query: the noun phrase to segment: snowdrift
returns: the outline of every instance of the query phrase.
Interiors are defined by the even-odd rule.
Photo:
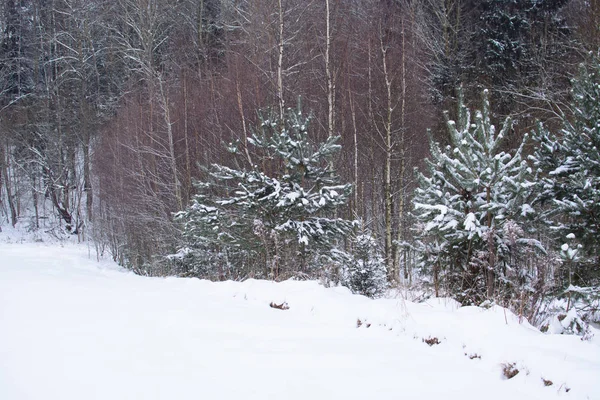
[[[451,299],[437,299],[416,305],[398,298],[373,300],[352,294],[345,288],[325,288],[315,282],[288,281],[280,283],[257,281],[215,283],[196,279],[148,278],[134,275],[107,261],[96,261],[94,252],[84,246],[0,243],[0,399],[262,399],[530,399],[600,399],[600,334],[589,341],[581,341],[579,337],[543,334],[504,308],[461,307]],[[270,308],[270,304],[287,304],[289,309]]]

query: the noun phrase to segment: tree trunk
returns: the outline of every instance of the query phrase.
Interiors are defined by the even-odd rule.
[[[394,262],[393,227],[392,214],[393,216],[393,202],[391,172],[393,146],[392,135],[392,115],[393,111],[392,98],[392,83],[388,72],[387,57],[387,49],[383,42],[383,35],[380,31],[380,47],[382,58],[382,63],[386,92],[387,107],[384,125],[385,137],[385,155],[384,178],[384,193],[385,215],[385,249],[386,265],[389,282],[397,282],[397,273],[396,266]]]
[[[244,151],[250,166],[252,168],[254,164],[253,163],[248,147],[248,131],[244,111],[241,93],[239,82],[239,78],[237,77],[236,83],[236,87],[237,101],[238,109],[242,123],[243,133],[244,147]]]
[[[197,28],[197,38],[199,53],[199,69],[198,67],[199,76],[201,76],[202,68],[205,64],[206,59],[207,55],[206,52],[207,50],[205,45],[204,32],[203,19],[204,21],[204,11],[205,7],[204,4],[204,0],[200,0],[196,11],[197,15],[196,14],[197,22],[196,20]]]
[[[18,217],[16,208],[14,202],[14,196],[12,192],[12,186],[9,174],[9,170],[8,166],[9,162],[8,155],[3,145],[0,145],[0,181],[2,180],[1,176],[4,175],[4,185],[7,197],[7,202],[9,207],[10,215],[10,221],[12,226],[15,227],[18,221]]]
[[[83,146],[84,166],[84,190],[86,194],[86,206],[87,220],[91,222],[93,219],[93,192],[91,176],[90,159],[90,137],[89,133],[85,133],[85,142]]]
[[[334,77],[331,68],[331,60],[330,56],[331,46],[330,14],[330,0],[325,0],[326,4],[326,48],[325,61],[327,84],[328,117],[328,136],[334,136],[335,112],[334,108],[335,96],[335,88]]]
[[[400,257],[401,249],[399,245],[403,240],[404,228],[405,199],[406,175],[406,150],[405,148],[406,120],[406,56],[404,20],[401,23],[402,47],[401,70],[401,120],[399,146],[400,155],[399,178],[398,190],[397,190],[399,199],[398,204],[398,224],[396,245],[394,246],[396,254],[394,258],[395,264],[395,270],[398,274],[400,270]],[[404,259],[403,275],[405,280],[408,278],[408,272],[406,259]]]
[[[182,79],[183,83],[184,120],[184,129],[185,151],[186,175],[185,185],[184,190],[186,203],[191,197],[192,190],[191,165],[191,158],[190,153],[189,134],[188,111],[188,103],[187,80],[187,75],[184,71]]]
[[[439,262],[436,262],[434,265],[434,278],[435,296],[436,298],[439,297]]]
[[[354,150],[354,214],[358,216],[360,212],[359,201],[359,193],[358,186],[359,182],[358,177],[358,131],[356,121],[356,117],[355,106],[353,101],[351,89],[348,90],[350,107],[352,118],[353,128]]]
[[[494,237],[492,229],[492,214],[488,210],[487,215],[487,221],[489,237],[488,238],[488,264],[486,274],[487,298],[492,299],[494,293],[495,267],[495,252]],[[491,189],[489,186],[486,188],[487,192],[487,200],[488,206],[491,201]]]
[[[159,75],[158,79],[160,94],[160,102],[163,113],[163,117],[167,133],[170,166],[173,174],[173,181],[175,194],[178,210],[183,209],[183,203],[181,193],[181,187],[177,171],[176,159],[172,126],[173,125],[170,114],[170,108],[169,99],[161,77]]]
[[[39,215],[38,196],[38,192],[36,174],[32,173],[31,177],[32,187],[32,197],[35,215],[35,228],[39,230]]]
[[[284,42],[284,20],[282,0],[278,0],[279,29],[278,57],[277,72],[277,94],[279,106],[280,119],[282,125],[283,124],[284,114],[284,106],[283,83],[283,64]]]

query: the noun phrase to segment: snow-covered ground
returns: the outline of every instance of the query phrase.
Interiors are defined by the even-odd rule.
[[[85,246],[71,244],[15,243],[0,235],[0,399],[80,400],[85,399],[403,399],[547,399],[557,397],[572,399],[600,399],[600,334],[583,343],[578,337],[543,334],[503,309],[459,308],[451,299],[415,304],[398,299],[371,300],[351,294],[344,288],[325,288],[314,282],[273,282],[257,281],[212,283],[195,279],[147,278],[129,273],[108,261],[97,262],[94,254]],[[520,372],[510,380],[503,378],[502,364],[513,363]],[[270,302],[289,304],[288,311],[269,307]],[[424,340],[437,341],[441,343],[429,346]],[[543,380],[553,381],[546,387]]]

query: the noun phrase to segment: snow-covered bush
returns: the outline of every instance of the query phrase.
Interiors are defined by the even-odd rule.
[[[562,334],[582,336],[583,340],[589,338],[592,334],[588,323],[582,319],[574,308],[565,313],[556,313],[551,316],[542,327],[542,331],[554,334]]]
[[[591,322],[598,323],[598,302],[590,303],[586,300],[582,301],[574,298],[560,298],[550,300],[543,308],[538,319],[538,326],[542,332],[553,334],[560,334],[581,336],[582,340],[586,340],[590,339],[594,336],[593,331],[590,326]]]

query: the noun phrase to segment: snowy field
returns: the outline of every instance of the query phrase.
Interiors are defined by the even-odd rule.
[[[97,262],[87,247],[70,244],[10,243],[6,233],[0,235],[0,400],[167,399],[462,399],[600,399],[600,332],[590,341],[582,342],[578,337],[543,334],[503,309],[458,308],[452,300],[439,300],[417,305],[400,299],[371,300],[351,294],[344,288],[327,289],[314,282],[273,282],[259,281],[213,283],[196,279],[146,278],[129,273],[107,261]],[[510,380],[503,377],[502,364],[513,363],[520,372]],[[289,304],[288,311],[269,307],[270,302]]]

